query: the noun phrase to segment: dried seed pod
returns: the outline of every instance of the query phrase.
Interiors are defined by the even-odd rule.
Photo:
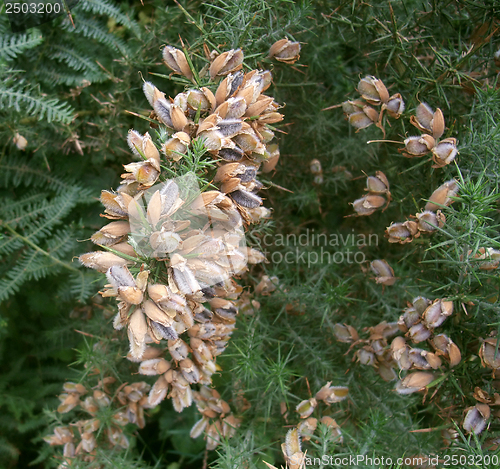
[[[352,204],[355,211],[358,216],[368,216],[372,214],[379,208],[383,206],[386,202],[386,198],[376,195],[367,195],[363,197],[354,201]]]
[[[486,427],[487,422],[490,416],[490,408],[487,404],[483,404],[477,403],[474,407],[470,407],[466,409],[466,414],[463,421],[462,425],[464,429],[467,433],[473,433],[477,435],[481,433]]]
[[[410,242],[419,235],[417,223],[412,221],[407,221],[402,223],[393,223],[385,230],[385,235],[390,243],[394,243],[405,244]]]
[[[435,232],[438,228],[442,228],[445,223],[445,217],[439,209],[437,212],[427,211],[415,214],[418,221],[418,224],[417,224],[419,231],[426,233],[431,233]]]
[[[436,211],[444,206],[449,206],[453,202],[451,198],[456,196],[458,192],[458,185],[456,180],[453,179],[444,183],[433,192],[428,201],[425,207],[425,210]]]
[[[24,151],[28,144],[28,143],[27,139],[18,133],[16,133],[13,139],[13,142],[19,150],[23,150]]]
[[[341,401],[347,398],[349,391],[348,387],[340,386],[331,386],[331,382],[328,382],[316,393],[315,398],[318,400],[322,400],[325,404],[330,405]]]
[[[420,314],[412,307],[405,310],[404,314],[399,317],[398,323],[399,329],[403,332],[407,333],[409,329],[420,321]]]
[[[401,95],[398,93],[389,98],[387,102],[383,104],[382,109],[385,109],[390,116],[396,119],[398,119],[405,110],[405,104],[403,99]]]
[[[425,326],[430,329],[433,329],[440,326],[453,312],[453,301],[445,301],[441,299],[437,299],[425,310],[422,316],[422,321]]]
[[[218,76],[225,75],[229,73],[234,72],[242,68],[243,58],[244,60],[244,55],[241,49],[232,49],[228,51],[221,54],[214,60],[210,66],[209,71],[210,76],[213,81],[217,75]]]
[[[444,167],[452,162],[458,154],[457,146],[457,142],[455,138],[447,138],[440,141],[432,150],[432,158],[435,164],[433,167],[438,168]]]
[[[348,101],[341,104],[350,124],[357,129],[357,131],[368,127],[374,123],[379,122],[379,115],[377,111],[373,108],[367,105],[360,101]]]
[[[171,46],[166,46],[163,51],[163,58],[166,65],[172,70],[176,73],[183,75],[190,80],[192,80],[193,76],[188,63],[185,55],[182,51]]]
[[[168,371],[171,367],[171,363],[162,358],[155,358],[153,359],[145,360],[141,362],[139,369],[139,373],[145,375],[159,375],[164,373]]]
[[[305,400],[301,402],[297,405],[296,410],[299,414],[301,416],[299,417],[304,419],[310,416],[316,407],[317,403],[316,399],[312,398],[311,399]]]
[[[404,338],[399,336],[395,338],[391,344],[392,357],[396,361],[398,365],[401,370],[406,370],[410,369],[412,364],[410,358],[409,351],[410,353],[410,348],[408,347]]]
[[[259,283],[255,288],[255,295],[268,295],[275,290],[279,284],[279,278],[275,276],[270,277],[266,275],[263,275]]]
[[[130,344],[130,354],[135,358],[139,359],[143,356],[146,346],[145,341],[148,328],[145,317],[140,309],[136,309],[130,318],[128,329],[128,336]]]
[[[432,122],[434,115],[433,111],[428,104],[424,103],[420,103],[416,110],[416,116],[411,116],[411,123],[421,131],[424,132],[428,132],[432,133]]]
[[[300,51],[301,47],[299,42],[293,42],[286,38],[284,38],[275,42],[270,48],[268,58],[274,58],[279,61],[289,64],[293,64],[299,59],[300,55]]]
[[[176,132],[162,147],[162,152],[170,159],[176,162],[179,161],[186,152],[191,140],[189,135],[184,132]]]
[[[419,372],[421,371],[408,374],[405,378],[397,383],[396,387],[396,391],[400,394],[408,394],[416,392],[422,390],[434,380],[434,374],[429,372]]]
[[[483,366],[488,367],[494,370],[500,368],[500,354],[498,346],[498,340],[495,336],[484,340],[479,351],[479,355]]]
[[[231,98],[238,92],[243,83],[244,79],[244,75],[242,72],[238,72],[234,74],[229,74],[219,85],[216,91],[215,98],[216,96],[216,104],[221,105],[226,99]]]
[[[282,444],[282,451],[289,468],[292,469],[301,469],[303,466],[305,456],[301,449],[300,438],[299,433],[297,428],[293,428],[288,431],[285,439],[285,443]]]
[[[92,268],[100,272],[104,273],[108,271],[111,267],[116,266],[124,266],[131,263],[131,262],[116,255],[112,253],[108,252],[100,251],[83,254],[79,257],[79,261],[86,267]]]
[[[397,279],[394,275],[394,272],[391,266],[384,260],[377,259],[371,262],[370,267],[372,271],[376,276],[375,279],[376,283],[385,285],[389,286],[394,285]]]
[[[417,323],[408,330],[407,336],[409,336],[414,343],[418,343],[426,340],[430,338],[432,334],[431,330],[430,330],[422,323]]]
[[[341,432],[340,427],[334,419],[328,416],[325,416],[321,418],[320,423],[330,428],[332,437],[340,443],[344,442],[343,441],[342,433]]]
[[[478,249],[478,252],[474,255],[474,259],[481,261],[479,264],[479,270],[493,270],[497,269],[500,264],[500,251],[492,248],[486,248],[482,247]],[[473,253],[469,250],[468,254],[469,256]]]
[[[437,350],[436,355],[443,355],[450,363],[450,367],[453,367],[457,365],[461,362],[461,353],[458,347],[449,337],[444,334],[440,334],[433,337],[431,341],[432,346]]]
[[[126,235],[130,232],[130,224],[125,221],[116,221],[108,224],[103,227],[98,231],[91,236],[91,241],[99,245],[110,246],[118,242]]]
[[[429,135],[425,134],[421,136],[411,136],[404,140],[405,148],[398,151],[402,151],[405,156],[409,158],[416,157],[421,157],[425,155],[434,148],[436,143],[434,138]]]
[[[351,343],[355,341],[359,340],[359,336],[356,330],[352,326],[345,324],[343,325],[338,323],[334,325],[333,331],[335,336],[338,341],[346,343]]]
[[[361,95],[369,104],[378,105],[382,103],[386,103],[389,98],[389,94],[383,82],[375,77],[371,76],[368,76],[360,80],[357,89]]]
[[[363,348],[359,349],[356,353],[356,357],[359,362],[364,365],[374,366],[376,362],[376,358],[374,353],[371,347],[365,346]]]
[[[411,368],[424,370],[431,369],[438,369],[441,365],[441,361],[437,355],[422,349],[413,348],[409,350],[409,359],[412,364]]]
[[[370,194],[374,194],[379,195],[386,194],[390,200],[389,182],[387,178],[384,173],[380,171],[376,171],[376,176],[371,176],[367,177],[367,185],[366,189]]]
[[[279,148],[277,144],[271,144],[267,146],[267,150],[266,157],[269,152],[269,157],[263,164],[261,168],[262,172],[266,173],[270,172],[274,170],[279,160],[280,156]],[[316,177],[315,180],[316,182]]]
[[[318,419],[311,417],[301,421],[297,426],[297,431],[298,429],[299,434],[303,441],[308,441],[313,435],[317,427]]]

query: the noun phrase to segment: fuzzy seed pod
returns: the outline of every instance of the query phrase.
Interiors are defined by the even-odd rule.
[[[448,138],[439,142],[432,150],[432,158],[435,164],[433,167],[438,168],[444,167],[452,162],[458,154],[457,146],[457,142],[455,138]]]
[[[404,155],[410,158],[415,157],[422,157],[430,151],[435,147],[435,139],[429,135],[425,134],[421,136],[415,136],[409,137],[404,140],[405,149],[399,151],[403,151]]]
[[[396,119],[398,119],[405,110],[405,104],[401,95],[398,93],[388,99],[387,103],[384,103],[382,109],[385,109],[390,116]]]
[[[490,416],[490,408],[487,404],[483,404],[478,403],[474,407],[470,407],[466,409],[466,414],[462,425],[464,429],[467,433],[473,433],[477,435],[481,433],[486,427],[487,422]]]
[[[418,230],[417,223],[412,221],[408,221],[401,223],[393,223],[385,230],[385,235],[390,243],[395,243],[404,244],[408,243],[412,241],[414,237],[418,237]]]
[[[316,407],[317,403],[316,399],[312,398],[311,399],[302,401],[297,405],[296,410],[299,414],[301,416],[299,417],[304,419],[310,416]]]
[[[445,218],[441,211],[438,210],[436,213],[431,211],[426,211],[416,214],[416,217],[418,221],[418,227],[419,231],[426,233],[431,233],[435,232],[438,228],[442,228],[445,223]]]

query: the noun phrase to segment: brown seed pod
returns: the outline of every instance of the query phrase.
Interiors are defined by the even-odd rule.
[[[394,285],[397,279],[394,275],[394,272],[391,266],[384,260],[377,259],[370,263],[370,267],[372,271],[375,275],[375,279],[376,283],[381,284],[388,286]]]
[[[486,404],[481,404],[479,403],[474,406],[465,409],[466,413],[462,425],[464,429],[467,433],[473,433],[477,435],[481,433],[486,427],[487,422],[490,416],[490,407]]]
[[[495,336],[484,340],[479,351],[481,362],[484,367],[488,367],[494,370],[500,368],[500,354],[498,351],[498,340]]]
[[[232,49],[228,51],[221,54],[214,60],[210,66],[209,71],[210,76],[213,81],[217,75],[218,76],[225,75],[229,73],[234,72],[242,68],[243,58],[244,60],[244,55],[241,49]]]
[[[434,373],[418,371],[409,374],[402,380],[397,383],[396,387],[396,391],[400,394],[408,394],[416,392],[422,390],[434,380]]]
[[[270,48],[268,58],[274,58],[279,61],[289,64],[293,64],[299,59],[300,55],[300,51],[301,47],[299,42],[293,42],[286,38],[284,38],[275,42]]]
[[[193,76],[188,63],[185,55],[182,51],[171,46],[166,46],[163,51],[163,58],[166,65],[172,70],[176,73],[183,75],[188,79],[192,80]]]
[[[401,95],[398,93],[389,98],[387,102],[382,105],[382,110],[387,110],[387,112],[392,118],[398,119],[405,110],[405,104],[403,99]]]
[[[359,199],[355,200],[352,204],[355,211],[358,216],[368,216],[372,214],[379,208],[383,206],[386,202],[386,198],[376,195],[371,195],[369,194]]]
[[[413,221],[408,221],[400,223],[393,223],[385,230],[385,235],[390,243],[394,243],[405,244],[411,242],[415,238],[419,236],[419,232],[418,230],[417,223]]]
[[[405,148],[403,149],[399,149],[405,156],[409,158],[416,157],[421,157],[425,155],[434,148],[435,144],[435,139],[429,135],[425,134],[421,136],[415,136],[409,137],[404,140]]]
[[[453,179],[444,183],[433,192],[428,201],[425,207],[425,210],[436,211],[444,206],[449,206],[453,201],[450,197],[455,197],[458,193],[458,185],[456,180]]]
[[[361,94],[362,98],[366,100],[369,104],[378,105],[382,103],[386,103],[389,99],[389,94],[383,82],[377,78],[372,76],[368,76],[360,80],[357,90]]]
[[[440,168],[445,166],[451,163],[455,159],[458,154],[457,146],[457,140],[454,138],[448,138],[440,141],[432,150],[432,158],[435,164],[433,167],[436,168]]]

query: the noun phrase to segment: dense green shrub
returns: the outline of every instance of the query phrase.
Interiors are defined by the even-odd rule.
[[[499,384],[478,353],[489,335],[496,355],[499,305],[499,271],[481,269],[480,249],[499,250],[499,143],[498,33],[500,10],[494,1],[327,1],[221,0],[214,2],[119,2],[83,0],[72,11],[75,27],[64,17],[17,35],[10,32],[6,15],[0,13],[0,189],[2,194],[0,248],[0,361],[0,467],[58,467],[61,447],[50,447],[42,439],[56,427],[78,419],[75,412],[55,412],[64,381],[80,382],[90,389],[105,377],[114,376],[113,393],[123,384],[138,381],[135,365],[124,359],[128,346],[125,334],[112,328],[115,303],[95,295],[105,282],[104,276],[81,267],[75,257],[92,249],[89,237],[103,225],[98,200],[101,189],[116,188],[123,165],[132,160],[126,141],[129,128],[150,133],[150,108],[142,91],[142,77],[173,97],[190,84],[161,64],[161,45],[184,48],[198,70],[207,63],[202,46],[220,52],[241,47],[245,54],[245,72],[253,68],[272,69],[273,83],[268,93],[283,106],[284,121],[275,125],[282,154],[274,175],[262,174],[264,205],[273,209],[272,219],[251,227],[246,242],[265,251],[270,262],[254,266],[238,281],[261,305],[251,314],[239,314],[229,346],[219,358],[215,387],[243,421],[235,436],[208,453],[202,440],[189,438],[190,429],[199,418],[194,405],[178,415],[168,401],[146,413],[146,427],[126,426],[131,445],[127,451],[98,450],[95,463],[76,462],[72,467],[170,467],[263,468],[263,460],[280,467],[284,462],[280,446],[289,430],[301,420],[295,408],[301,401],[313,397],[326,382],[350,388],[347,400],[327,406],[320,402],[312,417],[330,416],[340,425],[343,441],[326,425],[320,424],[310,442],[302,441],[308,457],[363,455],[390,458],[422,455],[497,456],[498,418],[492,405],[487,428],[476,436],[462,428],[466,409],[478,404],[479,389],[493,398]],[[385,382],[374,367],[360,364],[361,348],[374,348],[373,329],[383,321],[394,324],[416,296],[453,301],[454,311],[437,332],[449,335],[461,351],[461,362],[450,368],[445,358],[425,392],[399,395],[394,384],[408,373],[395,368],[395,381]],[[381,79],[392,95],[400,92],[407,106],[399,120],[384,116],[384,132],[373,125],[356,133],[339,108],[325,109],[359,97],[358,82],[367,75]],[[421,134],[409,121],[420,101],[442,110],[446,126],[443,138],[456,138],[459,154],[451,164],[435,169],[429,155],[408,159],[399,150],[407,137]],[[389,243],[383,233],[392,222],[403,222],[422,210],[435,188],[456,178],[459,190],[451,205],[441,208],[447,222],[432,235],[425,233],[406,244]],[[365,178],[380,170],[389,178],[392,201],[386,210],[355,218],[352,203],[364,195]],[[301,60],[292,65],[265,58],[270,45],[283,37],[302,42]],[[368,264],[375,259],[386,259],[398,280],[392,285],[377,284]],[[361,340],[348,343],[337,340],[340,324],[355,327]],[[263,276],[278,277],[272,294],[253,293]],[[442,431],[459,432],[453,444],[442,439]],[[349,252],[363,259],[364,263],[347,260]],[[373,241],[362,247],[355,243],[363,237]],[[361,463],[358,467],[381,467],[380,463]],[[432,350],[425,340],[414,347]],[[454,467],[476,467],[461,460]],[[210,176],[197,162],[193,169]],[[390,350],[392,337],[382,346]]]

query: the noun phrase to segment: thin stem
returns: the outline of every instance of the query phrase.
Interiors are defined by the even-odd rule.
[[[3,222],[2,224],[11,234],[20,239],[26,244],[33,248],[38,252],[52,259],[55,263],[60,265],[66,268],[66,269],[74,271],[82,274],[80,270],[74,267],[67,263],[56,258],[46,251],[41,248],[25,237],[16,232],[13,228],[8,225],[8,223]]]

